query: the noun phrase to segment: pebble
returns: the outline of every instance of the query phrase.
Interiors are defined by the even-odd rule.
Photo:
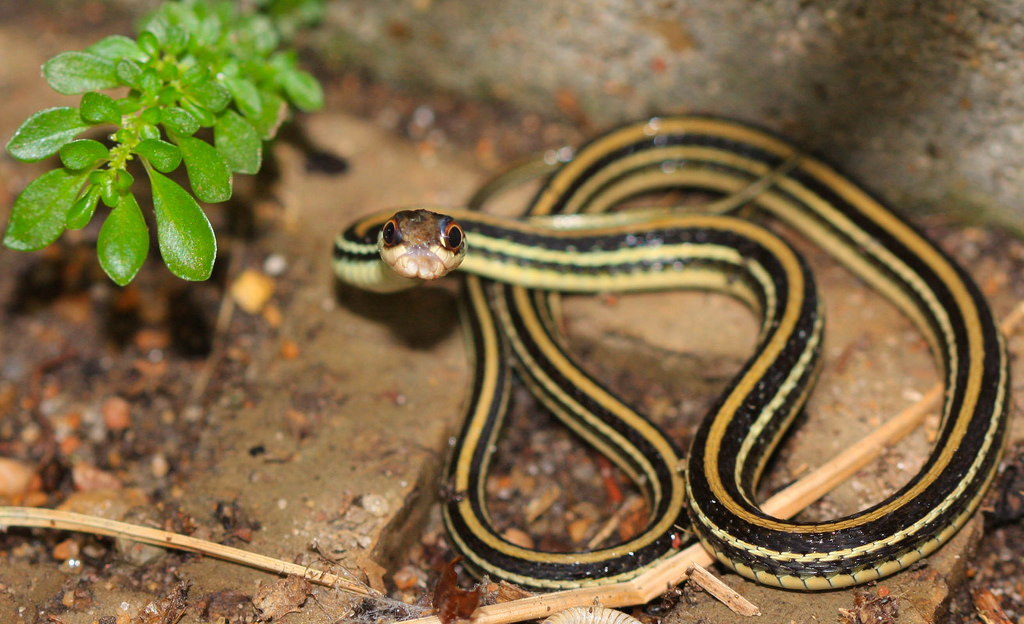
[[[33,445],[41,439],[42,429],[39,424],[33,422],[25,425],[20,432],[20,440],[27,445]]]
[[[421,581],[419,570],[409,564],[394,572],[392,579],[396,589],[403,591],[415,588]]]
[[[531,524],[550,508],[561,497],[562,491],[560,487],[555,484],[551,484],[543,489],[539,496],[532,498],[527,502],[525,510],[525,518],[527,523]]]
[[[123,488],[125,489],[84,491],[74,493],[57,507],[61,510],[103,517],[107,519],[118,520],[122,519],[129,510],[134,507],[149,504],[148,498],[143,491],[136,488]]]
[[[524,548],[530,549],[534,548],[534,541],[528,534],[521,530],[516,528],[509,528],[504,531],[502,535],[506,540],[515,545]]]
[[[579,543],[584,541],[593,523],[592,518],[579,518],[569,523],[567,529],[571,540],[575,543]]]
[[[33,482],[38,480],[35,469],[26,463],[13,459],[0,457],[0,496],[7,497],[21,496],[33,489]]]
[[[66,561],[70,559],[78,558],[80,551],[79,543],[73,539],[67,539],[55,545],[52,551],[52,555],[55,560],[62,561]]]
[[[166,550],[157,546],[141,543],[125,537],[115,538],[115,547],[121,559],[130,564],[139,567],[145,566],[164,558],[167,554]],[[161,521],[153,507],[149,506],[135,506],[128,509],[120,520],[132,524],[140,526],[160,526]]]
[[[293,340],[286,340],[282,342],[281,349],[281,357],[287,360],[293,360],[298,358],[300,354],[300,349],[297,343]]]
[[[262,315],[263,319],[270,327],[275,329],[280,327],[283,321],[283,314],[281,311],[280,307],[271,302],[263,308]]]
[[[282,255],[277,253],[268,255],[263,264],[263,271],[267,274],[273,277],[279,277],[287,270],[288,266],[287,259]]]
[[[390,506],[388,502],[383,496],[376,494],[367,494],[362,497],[361,502],[361,506],[372,515],[378,517],[383,517],[388,513]]]
[[[245,311],[251,314],[256,314],[264,307],[274,292],[275,284],[273,279],[258,271],[251,269],[245,269],[232,284],[230,288],[230,294],[237,304]]]
[[[106,399],[102,404],[101,411],[104,423],[109,430],[117,432],[125,430],[131,426],[130,405],[126,400],[118,396],[113,396]]]
[[[169,463],[166,457],[163,453],[158,453],[152,457],[150,464],[151,473],[154,477],[159,479],[165,477],[168,473],[170,468]]]
[[[169,347],[171,340],[170,332],[164,329],[142,328],[133,336],[133,341],[136,347],[142,351],[163,350]]]
[[[83,461],[75,464],[72,468],[72,480],[77,490],[84,492],[98,490],[113,490],[120,489],[122,485],[121,481],[113,474],[102,470],[93,465]]]

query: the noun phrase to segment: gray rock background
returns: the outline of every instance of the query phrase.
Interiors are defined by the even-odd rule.
[[[622,121],[657,113],[707,112],[743,119],[782,133],[854,175],[903,209],[951,212],[1024,230],[1024,107],[1024,3],[1009,1],[875,1],[779,0],[767,2],[732,0],[513,0],[501,3],[472,0],[376,0],[329,3],[327,31],[314,36],[330,68],[361,68],[385,82],[469,98],[507,102],[522,110],[569,117],[593,132]]]

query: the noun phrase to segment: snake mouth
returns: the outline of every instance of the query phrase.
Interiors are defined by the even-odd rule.
[[[382,261],[403,277],[424,280],[433,280],[444,276],[460,266],[467,252],[463,229],[449,216],[422,209],[399,211],[381,227],[378,237],[378,250]]]
[[[447,274],[451,270],[438,254],[429,249],[420,248],[404,249],[386,262],[399,274],[408,278],[416,278],[424,280],[431,280],[439,278]]]

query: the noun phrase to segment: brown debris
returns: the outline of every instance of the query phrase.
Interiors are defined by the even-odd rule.
[[[313,588],[307,580],[296,576],[290,576],[261,587],[251,601],[256,611],[258,621],[264,622],[279,618],[291,613],[299,612]]]
[[[433,596],[433,603],[438,616],[443,624],[450,624],[461,621],[469,621],[480,604],[481,590],[478,586],[472,590],[464,590],[458,586],[458,577],[455,567],[462,557],[457,557],[446,564],[436,584]]]
[[[235,590],[225,590],[205,595],[201,598],[197,606],[204,619],[213,622],[224,621],[229,622],[242,621],[243,617],[251,614],[251,597],[246,593]]]
[[[898,620],[898,600],[890,594],[889,589],[883,586],[878,588],[877,593],[873,594],[867,589],[859,589],[854,592],[854,609],[839,609],[841,624],[896,624]]]
[[[153,601],[146,605],[140,613],[131,619],[131,624],[175,624],[182,616],[187,606],[187,597],[189,589],[189,583],[180,582],[166,597]]]
[[[985,624],[1013,624],[1013,621],[1010,619],[1002,608],[999,597],[994,594],[988,589],[982,588],[973,592],[972,597],[973,602],[978,615]]]
[[[356,555],[356,561],[358,566],[364,574],[371,589],[381,593],[386,592],[386,587],[384,581],[384,576],[387,572],[387,568],[382,566],[366,554],[360,553]]]

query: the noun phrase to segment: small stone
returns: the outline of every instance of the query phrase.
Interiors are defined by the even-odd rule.
[[[281,346],[281,356],[287,360],[293,360],[298,358],[300,354],[300,350],[298,344],[293,340],[285,340]]]
[[[263,307],[262,316],[265,322],[272,328],[276,329],[280,327],[283,321],[283,314],[279,306],[272,302]]]
[[[57,507],[62,510],[103,517],[107,519],[118,520],[122,519],[131,508],[150,504],[148,498],[141,490],[134,488],[85,491],[74,493]]]
[[[396,589],[403,591],[415,588],[421,582],[419,571],[412,566],[406,565],[394,573],[392,579]]]
[[[80,549],[78,542],[72,539],[67,539],[55,545],[52,551],[52,555],[55,560],[61,561],[65,561],[79,557]]]
[[[169,331],[162,329],[145,328],[140,330],[134,335],[133,340],[136,347],[142,351],[162,350],[167,348],[171,342],[171,337]]]
[[[48,497],[46,493],[38,490],[33,490],[28,492],[24,495],[15,499],[20,506],[29,507],[41,507],[47,505],[48,501]],[[37,481],[37,480],[33,480],[33,488]]]
[[[275,284],[273,279],[256,270],[248,269],[241,273],[231,286],[230,293],[235,302],[245,311],[251,314],[257,314],[266,304],[274,292]]]
[[[11,497],[25,495],[31,488],[36,475],[34,468],[23,462],[13,459],[0,457],[0,496]]]
[[[80,447],[82,442],[80,438],[76,436],[69,436],[60,440],[59,446],[62,456],[70,456]]]
[[[586,538],[591,526],[594,524],[591,518],[580,518],[568,523],[567,530],[571,540],[576,543],[580,543]]]
[[[263,271],[268,275],[274,277],[279,277],[287,270],[288,266],[287,259],[282,255],[277,253],[268,255],[263,264]]]
[[[527,523],[531,524],[539,518],[544,513],[561,497],[562,491],[560,487],[555,484],[551,484],[543,489],[538,496],[532,498],[527,502],[524,514]]]
[[[102,404],[101,411],[104,422],[106,426],[109,430],[117,432],[122,431],[131,426],[130,405],[125,399],[117,396],[113,396],[106,399]]]
[[[72,468],[72,480],[77,490],[82,491],[107,490],[113,490],[120,489],[122,485],[121,481],[113,474],[102,470],[93,465],[86,462],[78,462]]]
[[[361,502],[361,506],[372,515],[378,517],[383,517],[388,513],[390,506],[388,502],[383,496],[376,494],[367,494],[362,497]]]
[[[22,442],[28,445],[35,444],[41,438],[42,430],[38,424],[33,422],[25,425],[20,432],[20,438]]]
[[[515,545],[523,548],[532,549],[535,545],[533,539],[528,534],[521,530],[516,528],[509,528],[504,531],[502,535],[506,540]]]
[[[161,479],[167,475],[170,467],[167,459],[165,455],[160,452],[152,457],[150,464],[151,474],[156,478]]]

